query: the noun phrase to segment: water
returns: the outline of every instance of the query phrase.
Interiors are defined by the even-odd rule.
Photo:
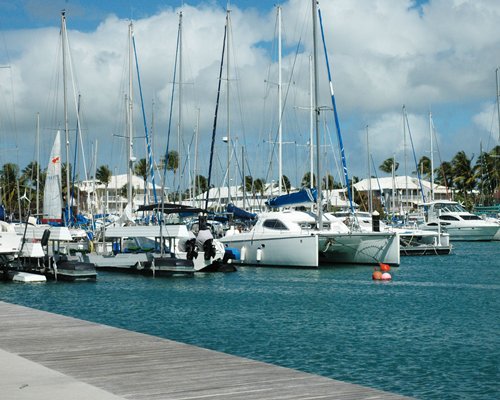
[[[455,242],[454,255],[402,258],[402,265],[392,270],[393,282],[372,282],[370,267],[330,267],[317,270],[256,268],[240,268],[237,273],[199,275],[192,278],[149,278],[101,272],[96,283],[0,284],[0,300],[158,336],[346,381],[424,399],[500,399],[500,281],[499,242],[471,243]]]

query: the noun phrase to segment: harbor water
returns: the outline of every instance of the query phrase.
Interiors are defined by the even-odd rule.
[[[27,284],[0,283],[0,300],[153,335],[270,363],[422,399],[499,399],[500,392],[500,242],[475,243],[457,242],[450,256],[403,257],[400,267],[391,269],[393,280],[389,282],[371,281],[372,268],[367,266],[340,266],[324,267],[319,270],[241,267],[238,272],[225,274],[202,274],[191,277],[155,278],[100,272],[96,282]]]

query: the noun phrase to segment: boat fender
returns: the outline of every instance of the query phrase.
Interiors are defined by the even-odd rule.
[[[246,255],[246,248],[247,247],[243,246],[240,251],[240,261],[245,261]]]
[[[381,276],[381,280],[386,281],[388,281],[392,279],[391,273],[390,275],[388,272],[383,272]]]
[[[380,269],[382,272],[386,272],[390,271],[390,266],[387,264],[383,263],[379,263]]]
[[[382,272],[377,270],[375,270],[372,275],[372,280],[381,280],[382,278]]]
[[[41,240],[41,245],[44,247],[48,245],[48,243],[50,235],[50,231],[51,230],[48,229],[44,230]]]
[[[260,262],[262,259],[262,255],[263,251],[261,247],[259,246],[257,249],[256,254],[256,258],[257,262]]]

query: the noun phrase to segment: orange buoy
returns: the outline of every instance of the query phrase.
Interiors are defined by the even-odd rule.
[[[383,272],[381,276],[381,280],[387,281],[392,279],[391,273],[390,275],[388,272]]]
[[[375,270],[372,275],[372,280],[380,280],[382,279],[382,275],[383,275],[381,271]]]
[[[386,272],[390,271],[390,266],[387,264],[383,263],[379,263],[380,269],[381,271]]]

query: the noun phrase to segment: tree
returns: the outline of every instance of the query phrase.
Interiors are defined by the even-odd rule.
[[[311,173],[310,171],[305,173],[302,179],[301,184],[302,187],[311,187]],[[312,179],[313,181],[312,187],[316,187],[316,177],[313,172],[312,177],[314,178]]]
[[[426,177],[430,180],[431,172],[431,162],[430,158],[426,156],[422,156],[419,161],[418,164],[418,169],[421,174]]]
[[[397,170],[399,166],[399,163],[397,162],[394,163],[394,158],[391,157],[391,158],[386,159],[379,167],[380,170],[386,173],[392,173],[393,165],[394,164],[394,171],[398,171]]]
[[[141,158],[134,166],[134,174],[138,176],[142,177],[144,186],[144,204],[146,203],[147,187],[147,180],[149,173],[149,165],[145,158]]]
[[[166,169],[169,171],[173,171],[174,174],[173,185],[172,185],[175,189],[176,173],[179,167],[179,155],[177,151],[173,150],[168,152],[166,163]]]
[[[323,177],[322,182],[322,189],[325,190],[331,190],[335,188],[335,186],[334,179],[332,175],[328,174],[328,175]]]
[[[202,175],[197,175],[194,180],[195,194],[196,195],[207,191],[208,189],[208,181],[206,177]]]
[[[473,170],[471,166],[471,162],[472,160],[468,158],[464,151],[459,151],[454,157],[451,162],[452,167],[453,181],[455,187],[463,197],[464,201],[467,201],[468,195],[476,186],[476,182]]]
[[[106,211],[108,208],[108,187],[111,180],[112,174],[112,173],[108,165],[101,165],[96,171],[96,178],[98,182],[105,185],[106,197]]]
[[[261,178],[257,178],[259,179],[254,180],[253,185],[253,194],[259,193],[262,195],[264,194],[265,186],[265,180]]]
[[[498,157],[500,149],[500,146],[497,146],[488,153],[484,152],[479,156],[473,169],[475,177],[478,183],[478,187],[481,194],[481,201],[484,205],[494,204],[494,194],[499,188],[499,178],[500,174]]]
[[[245,191],[247,192],[251,192],[253,187],[254,181],[252,176],[247,175],[244,179],[245,185]]]
[[[284,188],[287,192],[288,193],[290,191],[291,185],[289,178],[285,175],[282,175],[282,179],[281,182],[282,188]]]
[[[17,205],[17,200],[18,194],[17,187],[17,183],[19,172],[19,168],[15,163],[11,163],[4,164],[0,173],[0,180],[1,194],[0,203],[2,199],[7,209],[12,211],[16,209]],[[19,183],[21,187],[21,182],[19,182]]]
[[[451,189],[453,187],[452,174],[452,167],[450,162],[445,161],[441,163],[441,165],[435,171],[435,183],[444,186]]]

